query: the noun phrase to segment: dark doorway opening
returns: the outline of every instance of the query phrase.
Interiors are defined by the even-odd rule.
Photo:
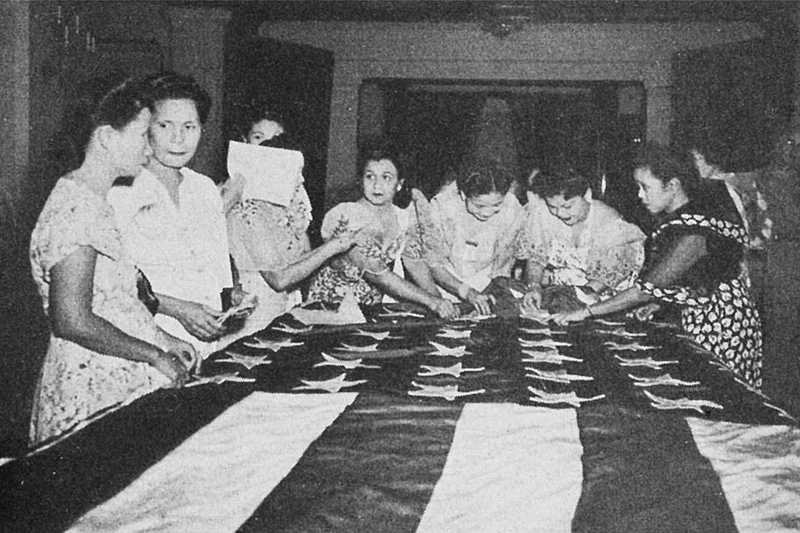
[[[386,79],[369,79],[361,85],[359,111],[359,142],[379,134],[393,139],[410,158],[410,181],[429,195],[434,193],[466,156],[483,153],[510,165],[522,186],[533,168],[564,164],[575,166],[590,178],[595,196],[602,198],[629,218],[637,221],[641,215],[631,176],[633,155],[644,139],[646,126],[646,104],[644,87],[639,81],[489,81]]]

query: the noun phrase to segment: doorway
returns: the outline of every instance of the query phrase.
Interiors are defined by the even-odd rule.
[[[584,172],[591,181],[594,194],[621,211],[625,217],[636,221],[641,215],[631,177],[633,156],[638,146],[644,141],[646,104],[644,87],[640,81],[605,81],[579,82],[539,81],[523,82],[443,80],[368,79],[361,86],[359,108],[359,143],[377,135],[388,136],[409,157],[410,169],[409,182],[431,196],[450,177],[465,157],[477,154],[493,157],[511,168],[523,190],[529,173],[535,168],[567,164]]]

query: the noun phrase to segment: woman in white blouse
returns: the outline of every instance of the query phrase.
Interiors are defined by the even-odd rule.
[[[198,147],[211,104],[209,96],[191,77],[167,73],[153,76],[147,80],[153,101],[149,138],[152,154],[147,164],[130,187],[118,186],[113,188],[108,197],[122,232],[124,245],[150,281],[160,303],[156,320],[165,330],[192,343],[201,355],[207,355],[216,347],[213,341],[225,334],[225,328],[218,320],[222,312],[220,295],[223,288],[231,286],[232,280],[223,204],[218,188],[210,178],[187,168]]]

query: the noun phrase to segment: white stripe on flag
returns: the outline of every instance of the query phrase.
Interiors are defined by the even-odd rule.
[[[418,532],[493,531],[533,533],[537,532],[552,533],[571,530],[571,523],[582,488],[582,447],[580,443],[575,411],[571,409],[556,410],[511,404],[466,404],[461,414],[443,472],[419,525]]]
[[[246,520],[269,493],[291,469],[309,446],[355,398],[357,394],[274,394],[255,392],[231,407],[146,471],[119,494],[90,511],[76,522],[69,531],[98,531],[221,532],[234,531]]]
[[[800,430],[784,426],[756,426],[691,418],[687,418],[698,449],[711,463],[719,478],[739,530],[743,533],[757,532],[774,533],[800,530]]]

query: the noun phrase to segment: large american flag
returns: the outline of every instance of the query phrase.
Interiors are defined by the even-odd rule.
[[[269,329],[213,355],[204,367],[205,375],[226,375],[233,371],[253,382],[210,383],[177,391],[160,391],[103,414],[68,437],[0,467],[0,522],[7,531],[320,531],[655,532],[800,531],[800,431],[791,415],[747,387],[668,326],[594,322],[559,330],[529,320],[497,319],[449,324],[388,313],[384,307],[368,325],[306,328],[284,316]]]

